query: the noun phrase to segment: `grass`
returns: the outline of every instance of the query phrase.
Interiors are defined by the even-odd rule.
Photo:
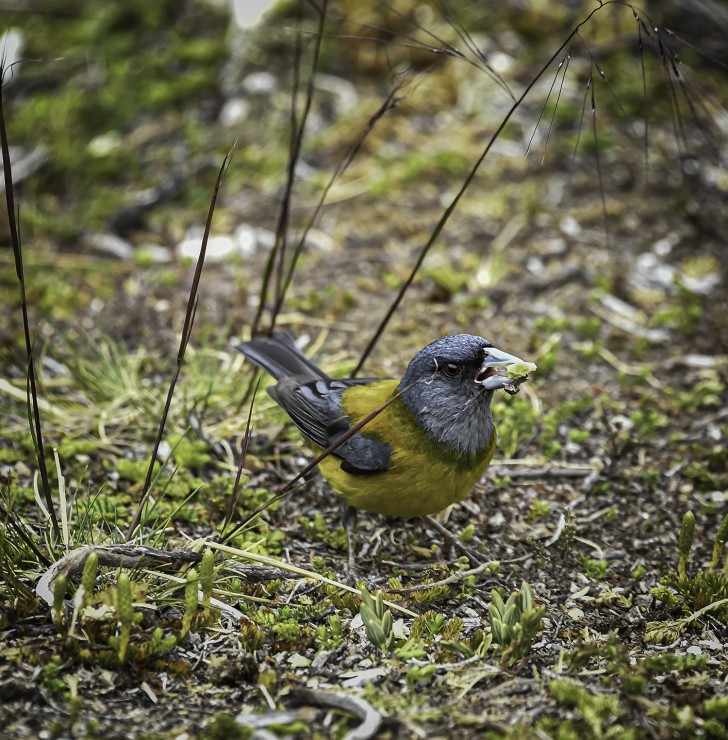
[[[271,708],[289,708],[291,689],[322,678],[392,721],[396,730],[478,732],[487,736],[638,737],[697,733],[719,738],[727,707],[719,691],[727,664],[710,637],[725,629],[724,528],[715,492],[725,490],[720,401],[725,393],[724,364],[709,342],[716,314],[689,280],[718,272],[715,258],[678,260],[676,285],[646,296],[611,275],[595,274],[584,285],[541,288],[521,268],[532,254],[532,221],[549,230],[562,214],[536,202],[534,185],[513,222],[508,220],[523,188],[514,183],[483,220],[468,209],[466,225],[453,217],[502,128],[473,155],[472,140],[452,158],[443,147],[380,157],[368,182],[397,202],[408,185],[450,187],[427,213],[424,246],[394,253],[386,242],[425,228],[394,207],[381,251],[356,252],[362,271],[356,292],[331,289],[330,269],[352,261],[341,247],[319,253],[283,236],[293,210],[281,210],[279,238],[269,260],[269,290],[252,288],[265,271],[265,255],[257,255],[235,298],[225,296],[229,267],[178,266],[120,265],[15,246],[15,259],[27,258],[21,281],[2,277],[3,301],[19,308],[2,334],[11,340],[3,350],[1,463],[0,626],[19,641],[0,648],[18,683],[32,683],[26,668],[37,670],[43,689],[64,707],[51,733],[97,732],[91,716],[112,712],[89,677],[110,669],[123,692],[141,679],[144,693],[200,715],[192,731],[204,737],[231,731],[231,695],[237,690],[262,722]],[[455,324],[516,336],[540,367],[535,387],[494,405],[500,431],[498,481],[453,511],[448,525],[484,559],[475,569],[412,524],[362,524],[368,582],[350,585],[340,578],[344,538],[334,509],[316,481],[280,500],[279,493],[308,463],[289,425],[262,392],[249,410],[253,373],[226,345],[231,332],[247,333],[250,324],[259,316],[301,333],[316,325],[370,327],[375,338],[362,354],[390,373],[400,370],[406,344]],[[126,142],[142,108],[169,122],[191,152],[207,151],[200,120],[184,121],[191,100],[202,107],[224,58],[210,39],[221,20],[214,12],[200,25],[195,2],[173,21],[184,31],[161,57],[154,46],[170,20],[171,6],[112,8],[58,32],[70,65],[84,46],[109,37],[110,85],[100,100],[80,99],[74,76],[56,103],[45,93],[11,122],[10,141],[30,148],[28,118],[34,115],[52,155],[42,193],[72,191],[74,201],[65,213],[52,198],[21,223],[46,248],[78,235],[78,223],[100,227],[113,215],[121,176],[144,181],[137,159],[115,145],[102,160],[93,153],[110,128]],[[380,146],[392,111],[384,105],[347,147],[339,175],[367,177],[359,153]],[[128,93],[128,66],[115,66],[140,26],[150,33],[150,48],[135,61],[154,84]],[[555,135],[581,110],[572,95],[568,106],[547,97],[539,126],[556,125],[548,150],[557,159],[568,137]],[[350,343],[322,332],[312,342],[334,374],[357,365]],[[715,361],[695,371],[664,359],[695,336],[707,343]],[[608,130],[589,137],[583,120],[582,148],[607,159],[619,145]],[[489,254],[471,235],[495,219],[503,228],[495,234],[485,295],[482,271]],[[624,292],[642,313],[620,320],[598,300]],[[359,716],[349,705],[332,709],[334,731],[343,735]],[[293,714],[284,723],[291,732],[307,733],[323,716]],[[599,225],[603,210],[590,202],[580,213],[584,227]],[[175,61],[184,67],[175,85],[153,65]],[[569,245],[584,264],[603,258],[595,247]],[[204,182],[175,204],[199,210]],[[301,228],[338,212],[321,201]],[[675,517],[688,503],[695,509],[692,532]],[[418,271],[436,242],[442,248],[439,263]],[[325,68],[331,51],[329,36],[314,55]],[[641,106],[631,98],[616,117],[633,118]],[[668,39],[638,22],[636,29],[656,43]],[[319,691],[305,700],[318,708],[332,691]],[[342,227],[351,230],[356,216],[347,202]],[[517,698],[522,691],[539,711],[533,717]],[[595,83],[601,79],[590,50],[585,57]],[[47,484],[34,475],[44,451]],[[28,624],[44,636],[42,646],[28,639]],[[600,88],[599,121],[611,114]],[[660,328],[670,333],[666,344],[645,331]],[[67,129],[48,112],[69,112]],[[363,237],[379,222],[369,210]],[[290,131],[293,143],[303,130],[302,118]],[[704,445],[706,417],[715,443]],[[457,238],[443,245],[446,222]],[[681,639],[668,653],[655,644]],[[231,215],[223,192],[222,222]],[[666,555],[678,552],[676,574]],[[30,50],[42,34],[29,30]],[[431,73],[438,88],[448,78]],[[89,219],[78,217],[89,200]]]

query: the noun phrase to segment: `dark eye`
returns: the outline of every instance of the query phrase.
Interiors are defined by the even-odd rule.
[[[449,377],[455,377],[459,374],[461,369],[460,366],[454,363],[446,363],[443,368],[444,373]]]

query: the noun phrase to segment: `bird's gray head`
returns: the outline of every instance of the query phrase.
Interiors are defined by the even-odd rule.
[[[431,439],[457,453],[469,455],[480,453],[490,446],[494,432],[494,423],[490,405],[494,390],[485,388],[482,382],[494,373],[487,365],[488,350],[492,348],[499,356],[511,357],[492,347],[491,343],[482,337],[466,334],[459,334],[441,338],[427,346],[412,359],[398,387],[405,403],[418,419]]]

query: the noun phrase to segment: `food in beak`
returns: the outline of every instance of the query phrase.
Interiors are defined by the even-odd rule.
[[[537,368],[536,364],[525,361],[515,356],[506,353],[493,347],[489,347],[484,350],[485,355],[483,363],[476,377],[476,382],[481,383],[486,390],[504,389],[512,395],[518,392],[520,384],[526,381],[530,372],[534,372]]]
[[[531,373],[536,371],[537,367],[535,363],[524,361],[521,361],[514,363],[507,366],[507,374],[510,379],[520,378],[528,375]]]

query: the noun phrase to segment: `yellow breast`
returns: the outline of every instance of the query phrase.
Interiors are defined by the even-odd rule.
[[[320,470],[333,489],[353,507],[390,516],[412,517],[435,513],[465,498],[482,475],[493,457],[496,439],[495,434],[486,449],[475,455],[459,455],[434,443],[416,422],[415,418],[402,400],[398,399],[365,426],[364,433],[386,442],[393,448],[387,471],[365,474],[349,474],[341,469],[339,459],[332,455],[320,463]],[[396,390],[398,382],[389,380],[349,389],[344,396],[343,405],[354,424],[387,400]]]

